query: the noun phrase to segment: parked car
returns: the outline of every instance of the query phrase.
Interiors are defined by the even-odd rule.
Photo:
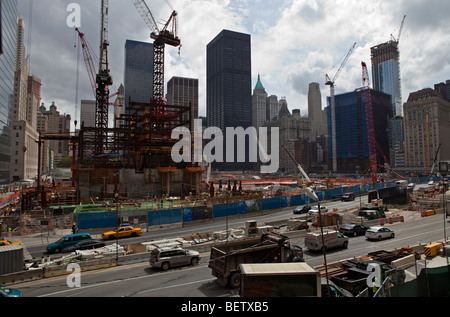
[[[361,224],[357,224],[351,223],[345,225],[339,229],[340,232],[345,235],[350,236],[364,235],[368,229],[369,228]]]
[[[293,210],[294,215],[295,214],[299,214],[308,213],[308,212],[311,208],[310,206],[304,205],[305,206],[302,205],[298,206]]]
[[[99,240],[88,239],[79,242],[74,245],[71,246],[64,249],[63,252],[73,252],[77,250],[86,250],[100,248],[105,246],[107,244],[103,241]]]
[[[415,186],[415,183],[410,183],[407,185],[407,189],[412,190],[414,190]]]
[[[372,240],[380,240],[390,238],[394,238],[395,236],[395,232],[390,229],[386,227],[377,226],[375,227],[371,227],[366,231],[365,236],[367,239]]]
[[[0,287],[0,297],[22,297],[22,294],[20,290],[16,289],[8,288],[1,286]]]
[[[109,239],[128,237],[132,237],[137,236],[142,234],[142,230],[139,228],[135,228],[131,226],[127,225],[126,226],[122,226],[117,229],[111,231],[105,232],[102,234],[102,238],[106,240]]]
[[[347,201],[351,201],[355,200],[355,194],[353,193],[345,193],[341,196],[341,200],[342,202]]]
[[[8,240],[0,240],[0,248],[1,246],[16,245],[21,245],[21,243],[19,242],[12,242]]]
[[[87,233],[77,233],[79,234],[74,234],[65,236],[61,238],[57,241],[48,245],[46,249],[48,254],[49,253],[57,253],[61,252],[66,248],[71,246],[83,240],[87,240],[92,239],[91,235]]]
[[[177,247],[163,247],[161,248],[157,248],[151,251],[150,256],[149,262],[151,266],[155,268],[159,268],[163,270],[167,270],[172,267],[182,266],[191,264],[192,265],[197,265],[200,259],[200,255],[199,252],[192,250],[188,250]]]
[[[315,214],[319,212],[318,206],[315,206],[311,208],[308,212],[308,214],[313,215],[311,214]],[[323,206],[321,206],[320,209],[321,213],[324,213],[328,211],[327,207]]]

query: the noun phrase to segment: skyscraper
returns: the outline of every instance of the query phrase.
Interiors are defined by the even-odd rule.
[[[349,172],[362,171],[369,167],[369,153],[365,106],[363,94],[361,89],[355,91],[338,95],[335,96],[336,116],[336,145],[337,170],[341,172]],[[392,115],[390,96],[384,93],[372,90],[371,95],[373,111],[374,127],[375,139],[378,147],[384,154],[389,161],[389,144],[388,137],[386,132],[389,124],[389,119]],[[328,104],[327,110],[329,139],[328,137],[329,159],[330,163],[333,156],[331,142],[331,116],[330,97],[327,98]],[[377,160],[379,164],[385,163],[385,158],[377,150]]]
[[[311,140],[315,141],[318,136],[327,134],[326,118],[326,114],[322,109],[322,99],[320,89],[320,85],[317,83],[309,83],[308,100],[308,117],[310,121],[311,133]]]
[[[95,127],[95,121],[96,101],[94,100],[81,100],[80,117],[80,128],[82,124],[85,127]]]
[[[261,82],[259,73],[258,75],[258,79],[255,87],[253,91],[252,100],[252,125],[257,129],[263,125],[267,119],[267,109],[266,111],[267,103],[267,98],[268,94],[266,92],[264,87]]]
[[[372,78],[373,76],[373,90],[383,92],[392,96],[392,106],[393,116],[402,115],[402,102],[401,89],[400,66],[399,58],[398,41],[390,41],[371,48]]]
[[[222,130],[224,135],[224,142],[226,142],[225,135],[225,131],[226,127],[241,127],[246,129],[252,125],[251,49],[251,39],[250,35],[226,30],[222,30],[207,46],[207,127],[216,127]],[[253,165],[248,163],[248,155],[246,155],[246,162],[237,162],[235,149],[235,163],[231,163],[221,164],[220,169],[235,170],[248,170]],[[224,148],[224,161],[226,156],[225,146]]]
[[[199,96],[198,79],[189,78],[181,77],[172,77],[167,84],[167,97],[166,97],[168,105],[176,105],[190,107],[191,109],[190,114],[191,124],[193,124],[194,120],[198,118]],[[183,113],[183,120],[187,120],[190,118],[187,118],[188,113]],[[191,125],[190,130],[192,131],[193,127]]]
[[[140,42],[131,40],[127,40],[125,44],[125,73],[124,78],[125,100],[125,111],[129,105],[130,97],[132,102],[142,102],[149,103],[153,93],[153,44],[144,42]]]

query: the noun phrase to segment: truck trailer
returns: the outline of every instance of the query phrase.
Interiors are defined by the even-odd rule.
[[[314,297],[321,297],[321,276],[319,272],[305,263],[260,263],[256,264],[241,264],[241,278],[240,297],[301,297],[305,296]]]
[[[240,267],[241,264],[257,263],[274,263],[297,262],[303,262],[303,249],[297,245],[292,245],[287,237],[282,235],[270,233],[265,233],[258,237],[222,243],[216,245],[211,248],[211,253],[208,267],[212,269],[212,275],[217,277],[217,282],[224,287],[229,286],[237,289],[240,285],[241,276]]]

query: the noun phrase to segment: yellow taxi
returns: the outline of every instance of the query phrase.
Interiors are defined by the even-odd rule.
[[[142,234],[142,230],[139,228],[135,228],[131,226],[127,225],[123,226],[121,226],[115,230],[105,232],[102,234],[102,238],[106,240],[109,239],[119,238],[128,237],[134,237]]]
[[[6,240],[0,240],[0,248],[1,246],[16,245],[21,245],[21,243],[19,242],[13,242]]]

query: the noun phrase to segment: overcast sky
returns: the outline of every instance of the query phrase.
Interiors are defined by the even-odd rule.
[[[226,29],[250,34],[252,43],[252,88],[256,83],[258,72],[268,94],[286,98],[290,109],[301,109],[301,115],[307,115],[307,95],[309,82],[320,82],[324,109],[330,88],[325,85],[325,73],[333,77],[352,45],[356,42],[355,50],[336,81],[336,94],[352,91],[362,86],[361,61],[365,61],[370,68],[370,47],[389,41],[392,33],[397,38],[403,16],[407,15],[400,40],[400,60],[403,103],[407,100],[410,93],[450,79],[450,24],[448,20],[450,1],[445,0],[216,0],[169,0],[170,4],[178,13],[178,32],[182,42],[181,55],[178,55],[178,49],[168,46],[166,52],[165,82],[173,76],[198,78],[200,83],[200,115],[206,115],[206,46],[221,30]],[[81,28],[98,57],[100,40],[100,0],[19,0],[19,9],[27,30],[26,46],[29,57],[29,72],[43,79],[42,100],[48,107],[54,101],[61,112],[79,117],[79,105],[76,111],[77,35],[74,29],[67,26],[66,20],[70,12],[65,11],[72,1],[81,6]],[[131,0],[110,0],[109,13],[110,67],[114,83],[117,88],[123,81],[124,69],[124,46],[126,39],[153,42],[149,37],[150,30],[141,18]],[[148,5],[157,21],[162,23],[169,18],[172,11],[166,0],[146,0]],[[93,99],[93,94],[82,57],[79,64],[79,79],[78,99]]]

